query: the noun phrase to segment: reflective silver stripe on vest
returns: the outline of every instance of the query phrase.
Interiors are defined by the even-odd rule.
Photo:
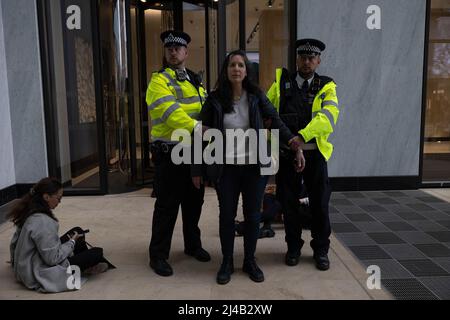
[[[322,109],[322,111],[319,111],[326,116],[327,116],[328,119],[330,123],[334,130],[335,125],[334,124],[334,118],[330,111],[326,109]]]
[[[189,98],[184,98],[178,99],[178,102],[181,103],[186,104],[190,104],[194,103],[201,102],[200,97],[198,96],[194,96]]]
[[[334,130],[335,125],[334,124],[334,118],[330,111],[326,109],[322,109],[321,111],[317,112],[313,112],[312,118],[313,116],[313,118],[319,113],[324,114],[328,119],[330,123]]]
[[[148,108],[149,111],[151,111],[158,107],[160,105],[166,102],[172,101],[175,102],[175,97],[171,96],[165,96],[153,102]]]
[[[169,81],[171,86],[175,89],[177,97],[177,99],[182,99],[183,97],[182,89],[176,81],[176,80],[171,77],[166,71],[165,71],[160,74],[164,75]]]
[[[173,112],[180,108],[180,106],[176,103],[175,103],[165,111],[161,118],[153,120],[152,121],[152,125],[154,126],[165,122],[170,116]]]
[[[326,106],[331,105],[337,107],[338,107],[338,104],[336,102],[329,100],[325,101],[323,101],[322,104],[322,108]]]

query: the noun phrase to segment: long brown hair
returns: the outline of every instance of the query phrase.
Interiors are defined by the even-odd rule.
[[[35,213],[44,213],[56,221],[58,221],[52,212],[48,204],[43,197],[44,194],[53,195],[62,189],[62,184],[57,179],[51,178],[44,178],[32,187],[28,193],[23,196],[7,215],[8,220],[11,220],[16,226],[21,227],[23,226],[28,217]]]
[[[231,59],[232,58],[237,55],[242,57],[246,66],[247,75],[244,79],[242,85],[243,87],[248,93],[257,95],[259,94],[263,94],[262,91],[256,83],[255,80],[254,69],[245,52],[241,50],[236,50],[229,53],[226,58],[222,65],[218,80],[215,86],[215,91],[220,102],[222,106],[224,113],[230,113],[234,111],[233,102],[233,96],[231,84],[230,80],[228,78],[228,73],[227,69]]]

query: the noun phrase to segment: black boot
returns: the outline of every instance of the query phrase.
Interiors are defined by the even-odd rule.
[[[244,273],[245,272],[249,275],[250,279],[256,282],[263,282],[264,280],[264,275],[263,273],[256,263],[255,259],[251,259],[253,260],[244,260],[243,269]]]
[[[233,258],[231,257],[224,257],[219,271],[218,271],[216,280],[218,284],[225,284],[229,282],[231,278],[231,275],[234,271]]]

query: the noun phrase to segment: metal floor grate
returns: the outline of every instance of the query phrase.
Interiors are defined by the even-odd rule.
[[[399,262],[410,272],[417,277],[438,276],[449,276],[448,272],[443,269],[439,266],[430,260],[400,260]]]
[[[383,286],[391,292],[396,299],[401,300],[438,300],[438,297],[435,295],[421,283],[416,279],[386,279],[382,281]]]
[[[382,282],[386,289],[391,292],[396,299],[449,299],[450,285],[450,204],[419,190],[406,190],[404,191],[353,192],[333,194],[333,210],[340,212],[340,215],[330,215],[333,230],[338,238],[365,266],[372,265],[378,265],[381,270]]]
[[[349,246],[349,248],[354,254],[357,257],[361,260],[372,260],[387,259],[391,259],[390,255],[386,253],[383,249],[376,245],[369,245],[367,246]]]
[[[436,243],[434,244],[415,244],[414,246],[422,252],[429,257],[439,258],[442,257],[450,257],[450,249],[442,244],[440,243]]]
[[[421,278],[420,281],[428,288],[433,292],[437,294],[439,298],[446,300],[450,300],[450,277],[441,277],[437,278]]]

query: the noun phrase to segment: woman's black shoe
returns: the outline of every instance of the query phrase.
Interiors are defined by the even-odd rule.
[[[219,271],[218,271],[216,280],[218,284],[225,284],[229,282],[231,278],[231,275],[234,271],[233,259],[231,258],[224,258]]]
[[[264,280],[264,275],[260,268],[257,265],[255,260],[248,260],[250,261],[245,260],[243,266],[243,271],[247,273],[249,275],[250,279],[256,282],[263,282]]]

